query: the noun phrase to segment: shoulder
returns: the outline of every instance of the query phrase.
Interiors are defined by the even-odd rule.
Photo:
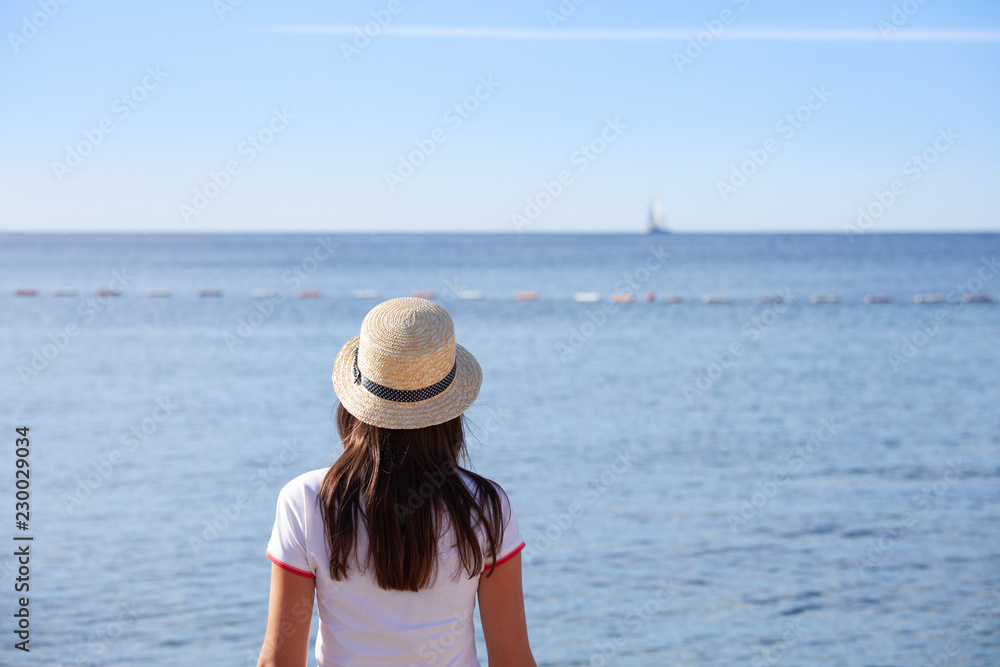
[[[318,496],[320,486],[330,467],[327,467],[306,472],[301,474],[287,482],[282,488],[279,493],[279,499],[283,499],[287,502],[296,502],[303,503],[307,500],[313,499]]]
[[[484,501],[483,494],[484,488],[492,488],[496,493],[499,498],[502,510],[505,516],[512,513],[509,497],[500,484],[493,480],[479,475],[463,468],[457,468],[460,476],[475,498],[480,502]]]

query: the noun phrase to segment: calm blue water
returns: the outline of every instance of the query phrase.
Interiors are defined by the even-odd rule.
[[[0,555],[0,664],[253,665],[265,628],[270,563],[264,557],[277,491],[293,475],[328,464],[337,451],[330,372],[335,354],[375,301],[354,299],[355,289],[376,289],[385,298],[433,289],[454,317],[458,338],[484,366],[484,387],[471,416],[473,468],[505,485],[527,536],[524,577],[530,636],[539,665],[924,665],[986,665],[1000,662],[1000,354],[1000,276],[962,288],[1000,248],[999,235],[862,235],[744,235],[610,236],[9,235],[0,242],[0,451],[1,540],[13,538],[13,426],[32,426],[31,657],[12,650],[13,560]],[[913,304],[915,292],[959,296],[969,290],[992,294],[992,304]],[[633,289],[637,302],[606,307],[609,293]],[[645,303],[645,292],[685,297],[682,304]],[[271,287],[284,299],[251,299],[251,289]],[[575,303],[574,291],[599,291],[599,303]],[[840,304],[811,304],[813,293],[839,294]],[[87,301],[106,286],[122,290],[116,299]],[[866,305],[865,294],[893,294],[894,303]],[[730,304],[700,304],[705,293],[730,295]],[[481,301],[455,299],[458,289],[484,291]],[[537,290],[537,302],[513,301],[517,290]],[[786,304],[760,304],[758,296],[783,293]],[[146,298],[148,288],[169,288],[171,298]],[[201,288],[221,288],[222,298],[198,298]],[[296,299],[299,289],[321,290],[320,299]],[[12,296],[19,286],[39,289],[35,298]],[[55,298],[53,288],[77,288],[77,296]]]

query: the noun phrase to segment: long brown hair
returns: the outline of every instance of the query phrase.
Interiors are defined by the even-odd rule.
[[[446,511],[453,530],[462,568],[472,577],[483,571],[483,551],[476,532],[481,526],[485,537],[485,553],[492,556],[491,575],[503,537],[502,488],[476,474],[457,466],[466,456],[463,415],[441,424],[415,429],[386,429],[361,422],[338,403],[337,429],[345,450],[326,473],[318,494],[330,556],[330,575],[336,582],[345,579],[352,561],[363,570],[372,565],[377,583],[381,589],[417,591],[428,586],[435,572],[441,521]],[[358,557],[356,531],[367,530],[369,553]],[[462,473],[472,480],[473,493],[461,477]]]

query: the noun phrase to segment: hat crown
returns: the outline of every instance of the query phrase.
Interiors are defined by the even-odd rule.
[[[363,319],[358,346],[358,368],[365,377],[381,385],[395,389],[408,390],[422,389],[438,382],[451,372],[456,360],[454,326],[445,308],[429,300],[415,297],[403,297],[388,300],[377,305]]]

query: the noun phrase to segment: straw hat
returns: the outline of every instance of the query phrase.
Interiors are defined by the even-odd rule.
[[[477,398],[482,379],[481,368],[472,354],[455,342],[453,321],[443,307],[424,298],[404,297],[387,300],[374,307],[363,319],[360,335],[352,338],[342,347],[335,360],[332,377],[335,393],[348,412],[367,424],[392,429],[413,429],[443,423],[465,412]]]

